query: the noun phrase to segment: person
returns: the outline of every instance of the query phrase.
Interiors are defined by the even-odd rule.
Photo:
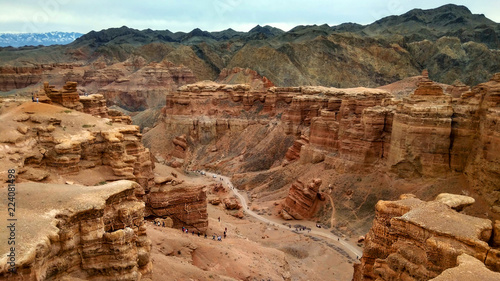
[[[37,96],[36,101],[38,104],[39,102],[39,98]]]
[[[227,227],[225,227],[225,231],[223,232],[227,232]]]
[[[32,93],[32,102],[35,102],[34,95]]]
[[[218,217],[218,221],[220,222],[220,217]]]
[[[205,232],[204,236],[205,240],[207,238],[207,234]]]
[[[183,234],[185,231],[185,227],[183,225],[182,230]]]
[[[213,235],[212,240],[215,240],[215,235]]]
[[[195,235],[194,229],[192,232],[192,235]]]
[[[223,237],[224,235],[224,240],[226,237],[226,232],[224,232]]]
[[[162,227],[165,227],[165,222],[163,220],[162,225]]]
[[[199,238],[201,234],[198,230],[198,236]]]

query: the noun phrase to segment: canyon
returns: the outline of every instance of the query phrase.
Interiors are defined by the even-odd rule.
[[[486,280],[497,280],[500,269],[500,113],[499,25],[461,6],[447,5],[431,10],[412,10],[402,15],[384,18],[370,25],[299,26],[287,32],[261,25],[246,33],[229,30],[209,33],[197,29],[190,33],[116,28],[88,33],[67,46],[0,48],[0,168],[0,180],[7,185],[14,169],[17,201],[17,273],[8,273],[9,248],[0,246],[0,280],[209,280],[431,280],[457,280],[480,276]],[[0,232],[5,240],[8,234],[5,229]],[[7,222],[6,211],[0,217]],[[9,190],[1,188],[4,197]]]
[[[386,280],[408,276],[417,279],[431,279],[458,265],[459,254],[466,254],[484,261],[487,270],[497,271],[494,219],[498,219],[496,190],[499,180],[496,174],[498,131],[496,124],[500,79],[497,73],[489,81],[461,91],[460,98],[451,97],[460,86],[433,83],[426,71],[413,79],[416,88],[400,99],[386,89],[310,87],[263,87],[254,88],[249,84],[223,84],[207,81],[184,85],[166,95],[165,107],[161,109],[161,118],[143,135],[137,125],[130,125],[131,119],[118,111],[108,109],[104,95],[78,93],[76,82],[68,82],[60,89],[45,83],[42,91],[36,94],[37,101],[7,100],[2,103],[2,166],[15,168],[21,182],[34,182],[63,191],[71,186],[82,193],[128,179],[128,198],[141,208],[130,217],[169,219],[173,228],[186,226],[203,234],[214,230],[209,225],[208,193],[219,196],[220,207],[232,216],[238,217],[238,204],[204,180],[196,182],[185,175],[186,171],[208,169],[231,176],[235,186],[247,192],[250,208],[260,213],[266,210],[285,219],[306,219],[319,222],[337,235],[351,240],[367,231],[363,256],[354,268],[354,280]],[[87,262],[74,260],[81,268],[68,264],[56,269],[29,263],[24,266],[26,274],[53,276],[92,276],[98,273],[113,276],[104,269],[93,271],[83,266]],[[140,275],[151,276],[150,254],[138,244],[137,256],[131,257],[140,263],[126,269],[132,281]],[[397,197],[410,192],[429,200],[441,193],[458,191],[473,197],[458,196],[426,202],[407,195],[395,203],[402,210],[385,207],[383,199]],[[441,247],[440,237],[453,230],[438,228],[446,225],[421,218],[446,216],[456,231],[447,241],[451,248]],[[435,243],[447,258],[437,263],[433,257]],[[399,271],[398,263],[411,261],[416,271]],[[401,237],[427,231],[424,242]],[[465,225],[476,228],[477,238],[464,232]],[[417,247],[428,260],[415,260],[416,251]],[[386,184],[386,188],[375,192],[371,184]],[[479,201],[466,209],[467,214],[457,213],[474,201]],[[119,210],[121,221],[129,214]],[[379,230],[379,224],[396,229]],[[136,231],[145,232],[138,221]],[[8,179],[5,170],[1,175],[4,182]],[[47,256],[44,260],[50,263],[55,257]],[[414,230],[412,225],[418,225],[423,230]],[[389,238],[383,233],[392,233]]]

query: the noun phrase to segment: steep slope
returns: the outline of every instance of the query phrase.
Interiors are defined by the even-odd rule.
[[[178,65],[182,64],[192,70],[198,80],[215,80],[222,70],[237,67],[254,69],[260,76],[265,76],[279,86],[318,85],[340,87],[364,86],[369,87],[381,86],[419,73],[427,68],[436,81],[452,85],[457,79],[470,86],[480,83],[499,70],[500,25],[480,15],[472,14],[466,7],[449,4],[435,9],[425,10],[416,9],[399,16],[392,16],[381,19],[369,25],[345,24],[331,27],[327,25],[298,26],[287,32],[267,26],[257,26],[248,32],[237,32],[230,29],[218,32],[211,32],[195,29],[190,33],[146,30],[141,31],[125,27],[90,32],[69,45],[39,48],[3,49],[0,53],[0,65],[14,67],[31,67],[45,63],[78,63],[83,66],[98,61],[109,65],[119,63],[140,55],[147,63],[168,60]],[[36,83],[36,79],[11,84],[5,91]],[[5,83],[0,78],[0,85]]]

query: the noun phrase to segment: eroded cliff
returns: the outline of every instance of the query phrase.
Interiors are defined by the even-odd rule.
[[[426,202],[416,198],[412,195],[403,195],[399,201],[379,201],[376,206],[376,213],[373,225],[366,237],[364,249],[360,264],[355,265],[355,271],[353,280],[428,280],[438,276],[445,270],[457,266],[457,257],[462,254],[466,254],[476,258],[480,263],[484,263],[490,270],[499,271],[499,266],[498,247],[491,242],[494,237],[498,236],[497,229],[493,230],[492,221],[467,215],[455,211],[475,201],[470,197],[447,194],[439,195],[434,201]]]
[[[93,187],[74,185],[66,185],[31,183],[25,183],[16,185],[15,238],[14,248],[16,273],[9,272],[8,256],[13,250],[5,242],[0,248],[1,258],[0,280],[152,280],[152,263],[150,259],[151,243],[147,237],[144,221],[144,203],[135,197],[136,190],[141,188],[137,183],[130,181],[118,181],[110,184]],[[11,233],[7,231],[2,231],[1,235],[5,240]],[[2,212],[1,219],[7,222],[7,212]],[[7,189],[3,188],[0,193],[7,199]]]

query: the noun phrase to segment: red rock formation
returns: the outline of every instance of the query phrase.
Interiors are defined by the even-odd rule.
[[[165,217],[170,217],[173,221],[173,228],[187,227],[191,230],[199,231],[203,233],[207,230],[208,224],[207,201],[207,190],[205,186],[193,186],[185,184],[174,185],[169,184],[152,187],[147,197],[146,216]]]
[[[138,200],[134,195],[135,189],[140,188],[137,183],[126,181],[119,181],[109,184],[91,188],[83,186],[30,183],[17,184],[16,215],[19,219],[15,222],[16,228],[15,262],[17,273],[10,273],[7,254],[11,251],[8,244],[0,246],[1,261],[0,272],[0,280],[124,280],[152,280],[152,263],[150,259],[151,243],[147,236],[144,221],[144,202]],[[0,193],[7,199],[7,189],[3,188]],[[1,219],[7,222],[7,212],[0,215]]]
[[[355,166],[359,168],[370,166],[385,157],[389,139],[392,119],[392,107],[381,107],[382,101],[391,95],[383,90],[377,90],[360,88],[352,89],[341,89],[317,87],[304,87],[302,91],[302,95],[294,97],[291,105],[284,118],[286,128],[289,133],[300,132],[305,127],[310,127],[309,137],[310,143],[303,148],[301,155],[301,161],[307,163],[315,163],[326,160],[328,154],[335,155],[327,161],[331,163],[340,163],[345,167]]]
[[[462,170],[465,164],[465,170],[474,181],[475,188],[488,192],[486,198],[491,205],[498,206],[493,210],[499,213],[500,194],[496,192],[500,187],[500,149],[500,72],[493,76],[489,82],[483,83],[476,86],[469,92],[463,94],[457,106],[461,111],[457,123],[454,127],[452,136],[454,140],[453,146],[451,151],[452,155],[452,165]]]
[[[286,160],[291,161],[298,159],[300,157],[300,153],[303,146],[309,143],[309,141],[306,136],[301,136],[301,138],[295,141],[293,145],[289,148],[285,156]]]
[[[53,103],[58,104],[62,106],[67,108],[76,110],[81,111],[83,110],[83,106],[80,102],[79,95],[76,88],[78,83],[74,82],[67,82],[65,86],[64,86],[62,90],[55,90],[55,86],[51,86],[46,81],[44,84],[44,89],[46,96],[50,98]]]
[[[72,70],[80,65],[76,64],[51,64],[31,65],[27,66],[13,66],[5,65],[0,67],[0,91],[9,91],[23,88],[34,85],[50,77],[52,79],[60,81],[61,85],[67,81],[75,81],[79,82],[81,77]],[[60,80],[67,79],[64,81]]]
[[[79,99],[83,106],[82,112],[98,117],[107,118],[108,116],[108,109],[106,105],[106,101],[102,95],[101,95],[93,94],[95,95],[84,96],[80,96]]]
[[[423,80],[415,91],[410,97],[403,99],[403,103],[399,104],[393,119],[390,151],[388,159],[388,163],[399,175],[404,177],[416,174],[430,176],[442,175],[449,171],[450,159],[449,153],[451,141],[450,137],[453,111],[451,101],[451,97],[444,95],[441,87],[435,85],[429,80]]]
[[[224,198],[222,201],[222,202],[224,205],[225,209],[230,210],[237,210],[242,208],[241,204],[239,204],[239,202],[236,198],[232,197],[230,198]]]
[[[312,217],[315,213],[317,206],[320,201],[321,197],[319,193],[319,189],[322,183],[321,179],[313,179],[309,184],[305,184],[298,180],[292,184],[288,195],[285,200],[283,206],[283,210],[289,215],[296,219],[306,219]]]
[[[469,204],[468,198],[464,197],[449,198],[453,196],[448,195],[435,201],[425,202],[406,194],[398,201],[379,201],[376,206],[376,216],[372,227],[366,237],[365,246],[360,264],[355,265],[354,280],[427,280],[437,276],[447,269],[457,266],[457,257],[463,253],[470,255],[485,263],[488,267],[496,271],[500,269],[499,249],[492,248],[488,243],[492,235],[491,221],[469,216],[455,211],[449,206],[458,207],[464,204]]]
[[[172,153],[172,156],[183,159],[186,157],[186,151],[188,147],[188,144],[186,139],[186,135],[182,135],[175,138],[172,141],[175,147],[175,149]]]

